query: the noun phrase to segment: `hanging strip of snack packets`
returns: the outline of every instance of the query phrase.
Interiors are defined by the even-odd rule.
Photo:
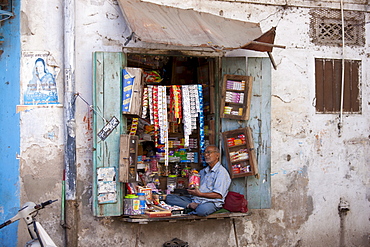
[[[181,90],[179,86],[177,85],[172,85],[171,90],[171,99],[170,97],[171,103],[171,108],[172,114],[173,114],[175,119],[177,119],[180,124],[180,122],[182,117],[181,100]]]
[[[204,153],[205,151],[205,132],[204,128],[205,126],[204,113],[203,108],[204,110],[203,99],[203,90],[202,85],[199,84],[198,86],[198,90],[199,108],[199,124],[200,142],[200,149],[201,153]],[[206,166],[206,164],[203,156],[203,165]]]
[[[192,130],[198,129],[197,128],[197,121],[199,110],[200,112],[199,106],[199,102],[198,89],[197,85],[189,85],[190,102],[191,112],[191,118]]]
[[[168,134],[167,109],[167,104],[166,91],[166,87],[164,86],[158,86],[158,112],[159,124],[160,138],[160,142],[161,144],[165,144],[166,142],[166,135],[168,139]]]
[[[148,94],[148,88],[144,88],[143,94],[142,111],[142,118],[144,118],[144,120],[147,116],[149,103]]]
[[[154,126],[154,114],[153,97],[153,87],[154,86],[150,85],[148,87],[148,98],[149,110],[150,120],[150,124]]]
[[[136,135],[137,130],[138,126],[138,120],[139,122],[138,118],[132,118],[132,122],[130,130],[129,135]]]
[[[185,140],[184,144],[186,147],[189,146],[189,136],[190,136],[192,132],[191,125],[191,112],[190,103],[189,86],[187,85],[183,85],[182,88],[182,101],[183,115],[184,135],[184,140]]]
[[[160,144],[164,144],[164,139],[163,130],[162,126],[164,125],[163,106],[163,86],[158,86],[158,98],[157,96],[158,102],[158,118],[159,136],[159,142]]]
[[[154,131],[155,146],[157,147],[158,145],[159,124],[158,106],[158,86],[153,86],[152,91],[152,95],[153,113]]]
[[[168,166],[168,120],[167,115],[168,117],[167,106],[167,101],[166,86],[159,86],[158,89],[158,103],[159,111],[158,109],[159,116],[160,122],[159,120],[160,135],[160,139],[162,144],[164,144],[164,148],[165,154],[164,156],[165,160],[165,166]]]
[[[170,86],[170,87],[169,91],[170,95],[169,101],[170,99],[169,106],[169,119],[168,117],[169,122],[174,122],[175,120],[175,105],[174,107],[175,103],[174,94],[173,86]]]

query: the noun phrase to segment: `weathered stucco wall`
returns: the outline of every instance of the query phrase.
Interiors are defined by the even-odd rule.
[[[243,219],[236,219],[235,223],[239,246],[369,246],[370,188],[369,183],[370,141],[369,100],[370,60],[370,10],[365,1],[353,1],[354,5],[345,5],[366,12],[366,46],[359,48],[345,47],[346,59],[362,59],[361,91],[362,99],[362,114],[344,114],[342,137],[338,136],[338,114],[316,114],[313,104],[315,96],[314,57],[341,58],[342,49],[337,47],[314,46],[309,40],[309,5],[318,6],[316,1],[299,1],[302,7],[284,6],[287,1],[267,1],[269,5],[247,3],[231,1],[180,1],[163,0],[154,2],[204,11],[232,18],[260,23],[264,32],[272,26],[277,26],[276,44],[286,45],[286,49],[274,49],[273,54],[279,69],[272,71],[272,162],[271,167],[272,209],[251,210],[253,216]],[[113,218],[97,218],[92,216],[92,110],[78,98],[76,104],[77,177],[78,225],[79,246],[161,246],[164,242],[176,237],[189,242],[190,246],[236,246],[233,223],[229,220],[218,220],[201,222],[133,224],[125,223]],[[64,140],[63,108],[49,107],[21,112],[21,202],[31,200],[37,202],[60,197],[63,166]],[[92,52],[97,51],[120,51],[127,35],[121,11],[115,0],[82,0],[76,2],[76,89],[88,102],[92,104]],[[22,1],[22,51],[48,51],[63,70],[63,1],[44,0],[40,1]],[[39,218],[58,245],[62,246],[63,232],[60,224],[60,203],[41,213]],[[341,198],[349,203],[350,209],[346,216],[339,217],[338,208]],[[234,52],[229,55],[265,56],[265,54],[250,52]],[[324,6],[339,8],[339,1],[323,1]],[[27,237],[21,223],[20,243],[25,241]],[[56,82],[63,85],[63,72]]]
[[[21,204],[30,201],[38,203],[52,199],[60,200],[46,210],[40,212],[38,217],[57,244],[62,244],[63,231],[59,224],[61,215],[60,205],[60,201],[62,190],[64,141],[63,105],[56,105],[52,107],[31,109],[19,112],[21,129],[20,140],[20,170]],[[63,66],[63,28],[62,24],[63,14],[63,7],[60,1],[21,1],[21,45],[22,53],[34,52],[39,53],[49,53],[53,59],[47,61],[48,68],[59,68],[59,71]],[[20,94],[22,95],[24,87],[32,78],[32,74],[27,72],[32,71],[33,66],[26,64],[23,55],[20,59],[21,65],[21,90]],[[18,246],[23,246],[29,238],[25,223],[21,221],[19,225],[19,237]],[[56,82],[58,87],[59,99],[63,102],[63,76],[61,72],[56,78]]]

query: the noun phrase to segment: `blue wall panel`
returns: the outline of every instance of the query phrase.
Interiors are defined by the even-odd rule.
[[[0,23],[0,36],[4,36],[4,41],[0,46],[0,50],[4,50],[0,57],[0,149],[0,221],[1,223],[10,218],[18,211],[20,202],[19,183],[19,160],[15,157],[19,154],[20,138],[19,114],[16,113],[16,105],[19,104],[20,80],[20,55],[21,51],[20,46],[20,0],[17,1],[13,0],[12,4],[14,16],[10,19],[4,21]],[[17,229],[18,223],[14,223],[0,230],[0,245],[10,247],[17,246]]]

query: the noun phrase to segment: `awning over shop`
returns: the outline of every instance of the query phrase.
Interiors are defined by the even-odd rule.
[[[198,47],[220,51],[224,51],[238,49],[246,49],[264,52],[271,52],[274,47],[285,48],[282,46],[274,45],[275,31],[275,27],[263,34],[258,23],[248,22],[230,19],[208,13],[198,12],[192,9],[183,9],[171,7],[145,2],[138,0],[118,0],[127,22],[131,30],[131,34],[126,43],[126,45],[132,40],[138,40],[143,42],[176,46],[191,47]]]

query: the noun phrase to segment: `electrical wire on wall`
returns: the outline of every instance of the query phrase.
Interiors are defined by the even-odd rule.
[[[341,10],[342,34],[342,60],[341,87],[340,109],[340,113],[338,127],[338,136],[340,137],[342,136],[343,120],[343,115],[344,87],[344,81],[345,61],[345,36],[344,19],[344,15],[343,0],[341,0]]]

